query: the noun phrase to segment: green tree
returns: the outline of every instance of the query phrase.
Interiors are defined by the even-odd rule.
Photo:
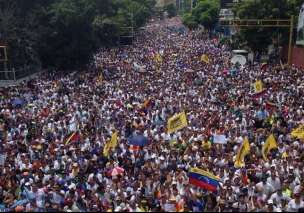
[[[198,26],[198,22],[196,21],[194,16],[190,13],[186,13],[185,15],[184,13],[182,20],[183,22],[188,28],[193,29],[197,28]]]
[[[195,7],[191,13],[190,14],[185,14],[184,19],[183,18],[184,22],[185,25],[193,27],[193,26],[197,26],[200,24],[210,30],[213,29],[218,21],[220,8],[220,5],[218,0],[201,0],[199,1],[198,1]]]
[[[120,35],[131,33],[126,27],[133,26],[135,30],[144,25],[149,19],[153,13],[155,0],[42,0],[33,0],[29,1],[19,0],[0,0],[0,42],[6,44],[9,48],[9,58],[14,67],[22,67],[29,64],[42,64],[43,67],[53,67],[61,69],[73,69],[82,67],[88,63],[96,50],[101,46],[116,45]]]
[[[175,5],[174,4],[170,4],[165,7],[165,11],[168,13],[168,17],[171,18],[176,16],[177,14],[177,9]]]
[[[94,0],[62,0],[56,2],[50,6],[49,14],[50,16],[49,25],[51,32],[44,36],[44,51],[42,54],[43,63],[52,66],[64,69],[75,68],[80,67],[89,61],[92,54],[98,47],[98,40],[93,29],[93,24],[96,14],[97,14],[95,2]]]

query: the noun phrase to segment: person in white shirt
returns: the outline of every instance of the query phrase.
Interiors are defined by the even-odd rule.
[[[288,204],[287,211],[290,212],[298,212],[300,208],[304,208],[304,202],[301,198],[301,194],[300,193],[296,193],[295,195],[294,193],[294,199],[290,200]]]
[[[270,200],[272,200],[274,204],[276,204],[277,207],[282,207],[282,204],[283,200],[288,201],[288,203],[291,199],[287,196],[282,193],[282,188],[281,188],[279,189],[278,190],[278,191],[272,194],[270,198]]]
[[[281,187],[282,186],[281,183],[280,179],[276,176],[276,172],[272,169],[271,174],[271,176],[267,178],[267,183],[271,185],[275,191],[279,190]]]
[[[267,197],[269,196],[275,191],[272,185],[268,183],[266,177],[263,177],[262,182],[260,182],[257,184],[256,185],[257,189],[261,190],[263,194],[267,196]]]

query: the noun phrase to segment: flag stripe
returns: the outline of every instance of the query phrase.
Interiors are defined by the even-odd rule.
[[[217,187],[219,183],[216,180],[208,178],[208,177],[203,176],[199,174],[190,172],[188,176],[189,178],[193,179],[197,179],[199,181],[204,181],[208,183],[208,184],[213,186],[216,187]]]
[[[67,138],[69,139],[67,139],[65,144],[71,143],[70,142],[76,134],[76,132],[75,132],[73,133],[72,133],[70,137]]]
[[[206,183],[198,180],[197,179],[189,178],[189,183],[196,186],[206,190],[214,192],[217,191],[217,188],[212,185]]]
[[[201,175],[217,181],[221,180],[220,179],[214,175],[209,172],[207,172],[203,170],[196,168],[191,168],[190,171],[190,173],[197,173]]]

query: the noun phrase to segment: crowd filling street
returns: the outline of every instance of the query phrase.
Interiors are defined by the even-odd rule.
[[[291,132],[304,123],[304,70],[293,66],[267,65],[262,68],[259,62],[234,68],[230,61],[232,56],[229,46],[220,43],[218,38],[212,38],[184,28],[181,23],[173,20],[148,26],[131,46],[101,50],[95,55],[93,63],[88,70],[68,73],[54,72],[46,73],[28,82],[0,89],[0,211],[55,211],[76,212],[89,211],[142,212],[146,211],[167,212],[242,211],[265,212],[304,211],[304,138],[291,136]],[[214,174],[220,181],[216,191],[210,191],[189,183],[188,173],[190,168],[197,168]],[[169,134],[167,123],[169,118],[180,112],[186,112],[188,126]],[[240,167],[235,166],[236,156],[246,137],[250,143],[250,153],[244,157],[244,165]],[[263,156],[262,149],[269,135],[273,135],[278,145]],[[149,140],[144,146],[134,146],[129,143],[129,138],[140,135]],[[105,147],[116,131],[118,136],[117,146],[105,152]],[[257,80],[262,80],[264,91],[256,96],[253,86]],[[216,143],[213,135],[224,135],[227,143]],[[73,133],[78,135],[71,140],[66,139]],[[208,60],[201,60],[201,55],[206,55]]]

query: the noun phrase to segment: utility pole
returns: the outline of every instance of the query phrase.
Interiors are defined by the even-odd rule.
[[[132,33],[131,31],[132,35],[132,45],[134,41],[134,13],[132,9],[131,18],[132,20],[131,21]]]
[[[290,29],[289,40],[288,55],[288,64],[291,65],[292,61],[292,45],[293,37],[294,21],[294,15],[292,15],[291,18],[290,23],[291,21],[290,25]]]

